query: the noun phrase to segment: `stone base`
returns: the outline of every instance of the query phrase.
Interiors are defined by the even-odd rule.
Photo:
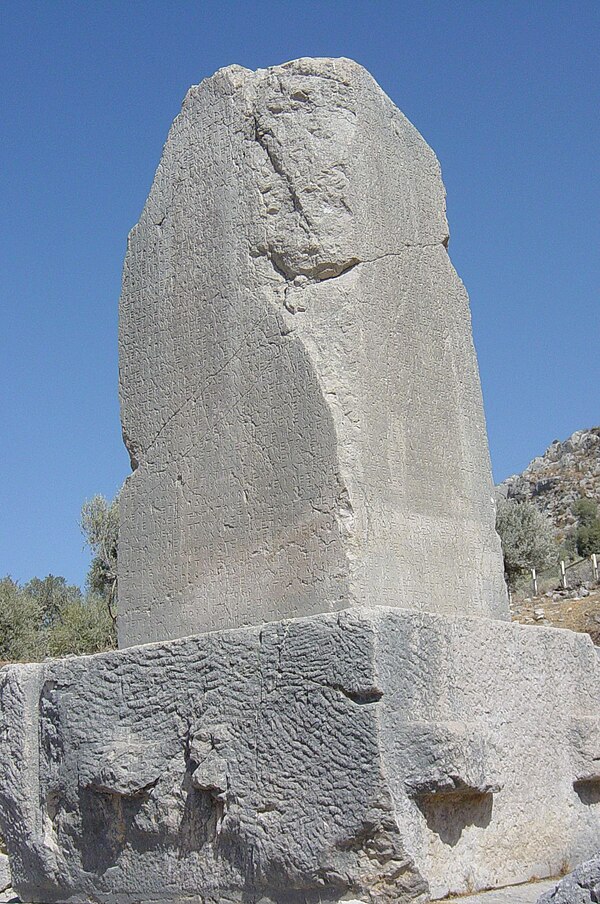
[[[600,839],[600,665],[590,638],[566,631],[379,608],[361,609],[203,635],[94,656],[5,668],[0,674],[0,828],[9,848],[14,885],[23,900],[34,902],[187,902],[322,902],[353,898],[373,902],[424,900],[555,875],[596,853]]]

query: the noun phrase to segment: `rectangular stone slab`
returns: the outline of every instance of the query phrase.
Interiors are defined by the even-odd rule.
[[[24,901],[118,904],[173,902],[311,902],[355,899],[388,903],[477,890],[555,874],[595,853],[600,835],[600,740],[597,715],[600,681],[597,653],[587,636],[484,619],[467,619],[384,608],[361,608],[250,628],[211,633],[94,656],[5,668],[0,673],[0,830],[8,842],[14,883]]]

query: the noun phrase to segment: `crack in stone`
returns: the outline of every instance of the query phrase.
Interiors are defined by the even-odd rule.
[[[432,242],[408,242],[402,243],[403,245],[402,250],[398,251],[384,253],[371,258],[366,258],[359,261],[360,264],[378,262],[377,261],[392,257],[400,257],[408,250],[414,248],[421,248],[436,247],[440,245],[447,249],[448,239],[448,235],[443,239]]]
[[[368,263],[372,263],[392,257],[400,257],[407,249],[443,246],[447,248],[447,238],[441,241],[426,243],[405,243],[402,251],[389,252],[370,258],[360,259],[353,257],[344,263],[324,262],[316,266],[325,273],[334,268],[339,270],[330,275],[314,276],[293,271],[285,265],[280,254],[269,249],[259,255],[267,258],[276,274],[285,280],[283,303],[287,311],[293,315],[304,312],[306,308],[293,306],[287,299],[291,289],[299,291],[309,286],[337,279],[359,266]],[[183,401],[167,419],[143,451],[145,457],[169,425],[196,397],[195,393]],[[138,469],[142,455],[141,447],[132,439],[123,433],[126,447],[129,450],[132,472]],[[207,375],[207,379],[214,379],[235,359],[243,347],[244,341],[261,321],[259,320],[245,335],[242,342],[232,355],[215,371]],[[297,278],[302,278],[302,282],[296,283]]]
[[[253,113],[254,133],[254,138],[258,145],[262,148],[274,171],[285,183],[288,190],[294,211],[299,214],[301,227],[308,233],[313,225],[303,206],[298,194],[294,187],[291,177],[285,170],[281,162],[274,153],[272,148],[267,140],[267,136],[274,137],[270,131],[261,131],[257,116]]]
[[[299,312],[304,312],[306,308],[298,308],[288,303],[288,294],[291,289],[300,290],[313,285],[339,278],[359,266],[368,263],[375,263],[381,260],[394,257],[402,257],[406,250],[413,248],[422,248],[442,246],[447,249],[448,237],[440,241],[425,243],[405,243],[402,251],[389,252],[370,258],[360,259],[353,257],[341,264],[332,262],[323,262],[312,269],[318,275],[311,275],[307,272],[297,272],[286,266],[281,255],[269,249],[259,254],[268,260],[276,274],[285,280],[283,303],[289,313],[295,314]],[[302,282],[295,282],[301,277]]]

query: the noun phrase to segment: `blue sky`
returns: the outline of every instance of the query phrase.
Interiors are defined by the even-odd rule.
[[[286,0],[122,2],[4,0],[0,7],[0,104],[1,290],[0,572],[22,580],[52,572],[83,583],[88,560],[77,524],[82,501],[98,492],[112,497],[128,472],[128,458],[121,444],[117,394],[117,306],[127,233],[139,216],[170,124],[188,87],[226,64],[238,63],[254,70],[300,56],[350,56],[366,66],[435,150],[441,162],[447,190],[451,257],[470,294],[495,479],[520,470],[553,440],[600,422],[598,328],[600,181],[600,2],[460,2]]]

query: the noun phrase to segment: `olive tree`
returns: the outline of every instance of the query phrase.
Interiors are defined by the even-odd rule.
[[[8,576],[0,580],[0,661],[37,661],[45,656],[45,634],[43,628],[43,610],[38,600]]]
[[[115,624],[118,593],[118,572],[119,496],[110,501],[100,494],[85,502],[82,508],[80,526],[93,555],[87,579],[88,590],[104,599],[111,619]]]
[[[114,623],[104,598],[93,594],[67,601],[60,613],[60,619],[48,633],[47,643],[48,655],[58,657],[73,654],[80,655],[94,653],[112,649],[116,646]]]
[[[575,534],[575,543],[578,554],[582,557],[586,557],[595,553],[600,555],[600,519],[598,515],[598,503],[594,500],[582,497],[573,504],[572,511],[577,520],[577,528]]]
[[[41,608],[43,627],[50,628],[61,619],[61,612],[67,604],[74,602],[81,602],[82,596],[80,588],[74,585],[68,585],[64,577],[49,574],[44,579],[33,578],[24,585],[24,592],[35,599]]]
[[[513,588],[518,578],[532,568],[542,569],[556,560],[557,552],[551,522],[528,501],[519,502],[509,499],[498,500],[496,523],[496,529],[501,539],[506,580],[509,586]]]

